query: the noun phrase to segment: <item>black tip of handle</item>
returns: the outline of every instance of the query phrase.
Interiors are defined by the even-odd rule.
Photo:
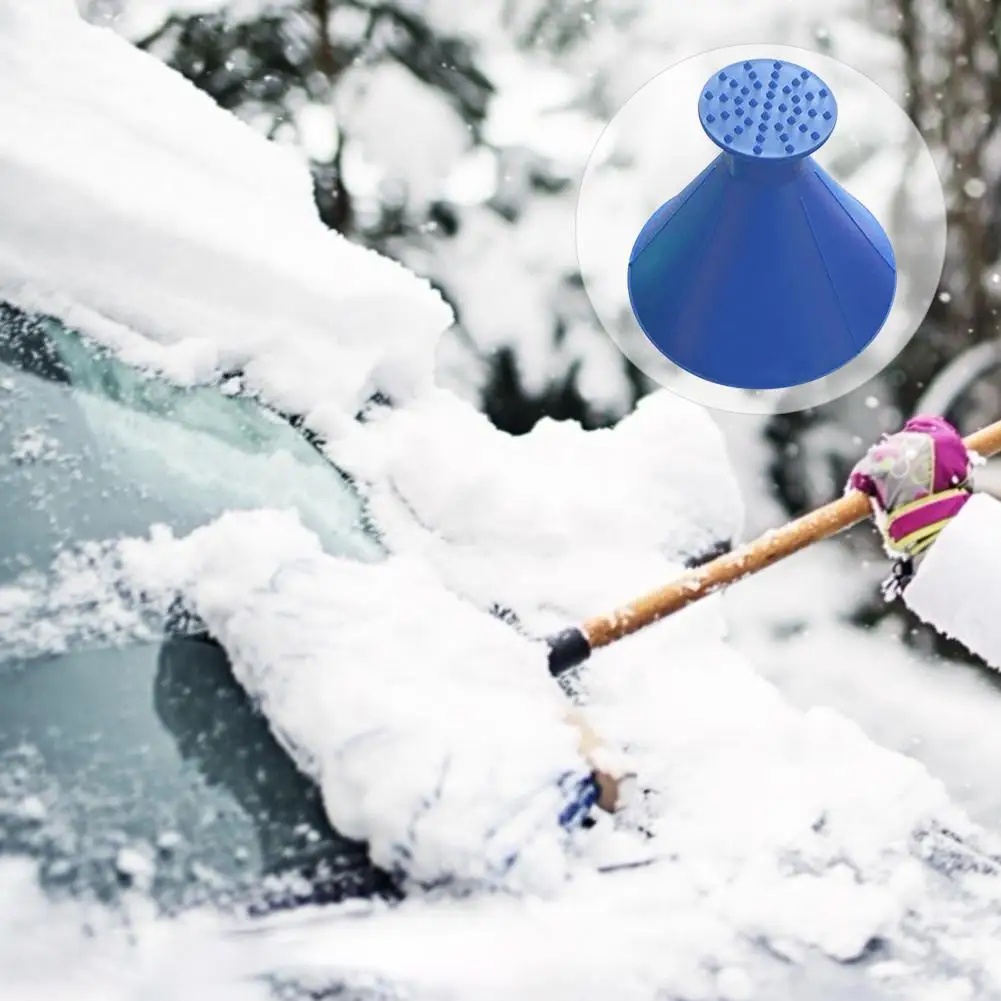
[[[548,662],[550,674],[555,678],[586,661],[591,653],[591,645],[584,631],[577,627],[570,627],[546,639],[549,648]]]

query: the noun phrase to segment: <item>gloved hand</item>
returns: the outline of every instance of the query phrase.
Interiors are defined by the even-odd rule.
[[[876,521],[888,553],[898,562],[915,566],[948,522],[959,512],[970,496],[972,462],[960,434],[941,417],[919,416],[908,421],[902,431],[889,436],[873,447],[854,468],[849,479],[849,486],[866,494],[876,508]]]

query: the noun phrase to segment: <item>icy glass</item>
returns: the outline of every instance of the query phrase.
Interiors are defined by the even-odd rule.
[[[365,526],[363,507],[349,482],[294,428],[253,401],[210,387],[183,390],[127,367],[51,320],[32,318],[0,304],[0,852],[28,852],[41,860],[43,881],[54,890],[114,898],[125,885],[145,887],[169,909],[204,900],[265,907],[301,899],[328,899],[381,889],[384,881],[367,863],[363,849],[338,837],[326,823],[317,791],[297,773],[229,672],[224,653],[214,646],[186,639],[104,644],[85,641],[86,604],[69,615],[45,616],[54,559],[83,542],[146,534],[154,523],[168,524],[181,534],[233,507],[295,507],[331,552],[378,559],[381,549]]]

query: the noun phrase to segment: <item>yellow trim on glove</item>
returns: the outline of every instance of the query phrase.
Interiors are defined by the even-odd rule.
[[[962,486],[921,498],[903,505],[895,510],[887,519],[886,530],[884,537],[886,547],[893,554],[911,557],[918,555],[927,549],[950,520],[951,516],[929,525],[925,525],[898,540],[891,539],[890,530],[894,522],[900,517],[917,510],[931,503],[936,503],[942,500],[968,493]]]

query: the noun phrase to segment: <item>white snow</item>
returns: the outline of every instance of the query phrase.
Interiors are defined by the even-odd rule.
[[[123,913],[115,915],[94,904],[51,900],[38,887],[33,867],[27,860],[6,858],[0,861],[0,912],[4,934],[0,938],[0,968],[3,972],[3,1001],[39,1001],[56,996],[67,1001],[220,1001],[267,1001],[273,996],[266,985],[247,976],[248,966],[220,934],[218,917],[195,913],[174,922],[157,922],[151,908],[140,892],[129,896]]]
[[[13,443],[10,455],[12,462],[19,464],[32,464],[38,462],[56,461],[60,456],[58,448],[58,442],[39,427],[29,427],[16,437]]]
[[[129,578],[145,591],[182,592],[231,654],[237,678],[258,699],[273,727],[301,766],[319,782],[330,818],[345,835],[368,841],[376,862],[427,884],[450,878],[472,883],[531,880],[533,886],[562,876],[559,781],[588,774],[575,753],[575,733],[561,722],[567,708],[563,695],[545,674],[543,651],[444,589],[425,565],[400,557],[376,566],[328,556],[295,517],[265,511],[229,514],[178,543],[155,537],[151,546],[127,546],[123,554]],[[527,848],[510,874],[505,860],[513,848]]]
[[[291,511],[232,512],[179,540],[163,530],[102,548],[93,592],[112,595],[122,581],[164,597],[179,586],[227,646],[238,678],[259,701],[294,760],[320,783],[329,815],[347,833],[369,838],[375,857],[421,881],[449,875],[536,891],[452,898],[417,893],[401,908],[333,908],[325,921],[252,937],[244,950],[206,915],[157,922],[136,900],[126,933],[107,914],[52,904],[36,891],[29,868],[8,860],[0,868],[0,969],[14,998],[263,997],[247,974],[292,971],[403,983],[419,998],[651,1001],[652,997],[935,996],[936,990],[1001,996],[999,879],[942,876],[925,858],[943,853],[942,824],[974,844],[983,838],[918,760],[877,747],[858,726],[829,708],[796,709],[726,641],[725,604],[717,595],[594,656],[581,691],[588,716],[613,748],[626,748],[649,794],[621,819],[623,833],[642,822],[660,862],[614,875],[594,872],[591,845],[611,836],[611,820],[571,843],[555,827],[556,780],[583,767],[563,718],[567,700],[545,674],[544,649],[483,611],[495,602],[511,608],[532,635],[603,609],[677,573],[679,559],[739,530],[741,510],[717,430],[700,409],[661,393],[610,432],[549,423],[514,441],[430,383],[434,341],[452,318],[418,278],[325,232],[313,217],[305,171],[153,61],[50,4],[0,0],[0,88],[11,114],[0,148],[0,295],[59,314],[133,361],[154,364],[177,379],[204,378],[235,367],[270,404],[295,410],[329,438],[328,452],[361,481],[394,555],[375,565],[332,557]],[[352,414],[374,384],[409,401],[359,424]],[[860,959],[874,939],[887,943],[877,978]],[[25,590],[5,596],[15,618],[37,600]],[[511,870],[505,857],[514,843],[524,849]]]
[[[1001,539],[997,530],[1001,522],[1001,502],[985,494],[977,494],[969,500],[960,513],[941,532],[934,546],[928,550],[904,596],[908,607],[943,634],[960,640],[995,669],[1001,670],[1001,632],[997,627],[996,610],[989,602],[969,600],[969,593],[989,594],[995,591],[993,575],[1001,562]],[[957,580],[965,582],[961,590],[954,585]]]
[[[763,940],[772,951],[809,966],[814,949],[836,960],[856,959],[877,936],[906,958],[906,976],[938,977],[940,956],[921,956],[928,939],[984,977],[998,914],[977,914],[999,891],[989,886],[978,904],[941,885],[910,839],[939,822],[975,841],[978,835],[916,760],[879,749],[854,725],[830,710],[796,711],[722,641],[719,602],[709,601],[595,656],[588,675],[589,715],[606,737],[627,743],[644,785],[655,791],[642,814],[662,863],[632,874],[588,875],[586,868],[560,893],[551,882],[566,873],[549,826],[539,824],[543,843],[518,871],[548,898],[515,904],[504,898],[453,904],[415,899],[398,912],[272,944],[289,968],[332,974],[367,970],[420,987],[417,997],[448,995],[493,998],[534,987],[552,997],[602,998],[617,983],[622,997],[649,998],[657,987],[712,997],[718,971],[727,969],[726,983],[766,975],[748,941]],[[482,813],[498,806],[479,779],[523,781],[527,769],[543,779],[569,764],[570,746],[556,737],[562,703],[516,635],[445,593],[426,566],[399,557],[381,566],[354,564],[326,556],[288,514],[232,514],[180,541],[161,536],[123,546],[129,579],[148,588],[182,586],[229,648],[240,679],[259,699],[293,756],[322,783],[329,812],[347,832],[371,836],[377,857],[400,862],[396,842],[442,757],[466,740],[453,803],[446,794],[421,813],[406,863],[420,876],[482,859]],[[488,957],[500,939],[519,959],[506,978],[487,977]],[[344,744],[374,726],[388,727],[379,741]]]
[[[0,664],[12,659],[25,659],[54,654],[73,648],[151,638],[155,635],[137,607],[115,584],[122,578],[117,570],[114,545],[89,543],[75,550],[60,552],[49,575],[27,572],[0,588]]]
[[[813,547],[730,590],[725,602],[733,642],[791,703],[803,709],[824,705],[852,717],[876,743],[914,757],[945,783],[953,800],[990,831],[1001,829],[1001,789],[992,770],[983,765],[1001,755],[1001,705],[993,675],[967,664],[950,662],[905,646],[902,624],[890,619],[878,630],[860,630],[847,619],[860,600],[871,595],[888,570],[882,558],[867,566],[857,555],[832,542]]]
[[[182,381],[206,380],[222,370],[242,369],[251,390],[266,392],[274,404],[307,413],[323,402],[357,407],[374,387],[398,394],[409,388],[393,380],[404,358],[427,354],[452,317],[449,309],[427,283],[387,259],[349,244],[321,224],[315,213],[310,177],[295,154],[268,142],[167,68],[105,29],[83,24],[68,2],[19,3],[7,0],[0,6],[0,97],[10,113],[0,144],[0,292],[11,302],[60,314],[136,363],[155,367]],[[407,374],[430,379],[430,372],[411,364]]]
[[[457,111],[439,98],[436,92],[402,66],[391,63],[351,68],[339,79],[336,102],[338,119],[369,160],[379,164],[388,180],[405,184],[408,197],[422,206],[438,195],[444,180],[471,146],[471,134]]]
[[[365,486],[370,509],[391,548],[419,554],[435,568],[447,584],[485,608],[496,602],[517,612],[537,636],[619,604],[663,582],[673,562],[706,552],[719,540],[737,537],[741,526],[741,502],[734,481],[724,473],[726,460],[721,434],[703,412],[666,392],[652,395],[614,429],[584,433],[577,424],[544,420],[528,435],[515,438],[498,433],[486,419],[444,391],[436,391],[398,412],[388,412],[353,435],[331,440],[327,451]]]

